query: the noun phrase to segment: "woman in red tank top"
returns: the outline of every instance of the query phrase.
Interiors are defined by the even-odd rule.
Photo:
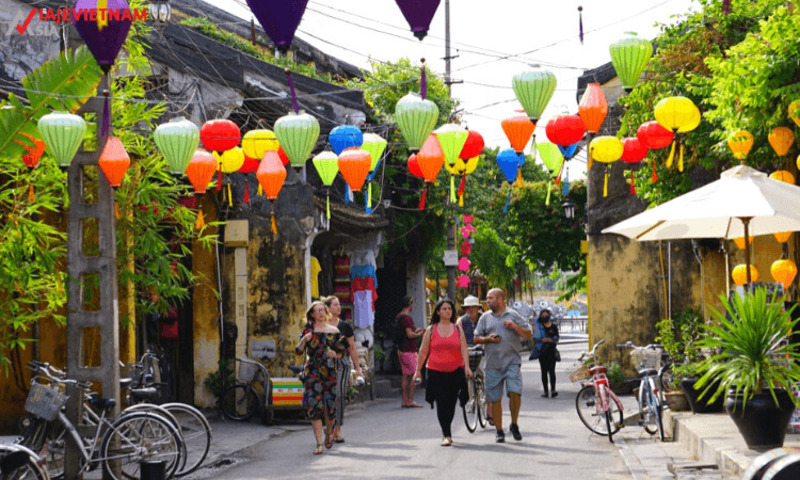
[[[473,377],[469,365],[468,349],[464,334],[454,321],[455,304],[452,300],[443,299],[436,304],[431,319],[431,324],[425,332],[419,354],[420,359],[427,359],[427,362],[419,362],[414,380],[420,377],[422,365],[427,364],[428,376],[426,391],[426,400],[432,407],[436,403],[437,416],[443,435],[442,446],[452,446],[451,424],[454,417],[457,399],[463,405],[468,401],[468,393],[466,379]]]

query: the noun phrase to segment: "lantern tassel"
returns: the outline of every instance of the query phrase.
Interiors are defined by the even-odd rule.
[[[584,33],[582,17],[582,13],[583,7],[579,5],[578,9],[579,13],[579,39],[582,46],[584,43]]]
[[[419,205],[418,207],[421,212],[425,209],[426,198],[427,192],[427,182],[426,182],[423,188],[422,194],[420,200]]]
[[[426,99],[427,93],[427,83],[425,67],[424,63],[426,62],[424,58],[420,60],[422,64],[421,66],[420,89],[420,95],[423,100]]]
[[[459,207],[463,207],[464,205],[464,197],[462,193],[460,196],[459,194],[459,199],[458,203]]]
[[[31,183],[29,184],[28,195],[28,201],[31,203],[35,202],[35,197],[33,184]]]
[[[458,191],[458,196],[463,197],[465,186],[466,175],[462,175],[460,181],[460,185]]]
[[[371,203],[372,195],[371,183],[372,182],[368,183],[367,194],[366,202],[365,211],[368,214],[372,213]]]
[[[634,178],[634,173],[631,169],[631,174],[630,187],[629,192],[630,190],[630,195],[635,195],[636,193]]]
[[[517,183],[517,187],[519,188],[523,188],[524,186],[521,169],[522,168],[518,168]]]
[[[670,153],[666,162],[666,166],[667,168],[671,168],[672,166],[675,153],[676,146],[676,142],[674,141],[673,140],[671,147]]]
[[[257,195],[263,195],[263,188],[261,184],[259,183],[257,190]]]
[[[603,196],[604,198],[608,196],[608,186],[609,170],[607,166],[605,169],[604,177]]]
[[[562,194],[564,195],[568,195],[569,191],[569,171],[567,168],[564,173],[564,177],[562,190]]]
[[[346,183],[344,197],[344,202],[345,204],[349,204],[350,202],[350,195],[351,190],[348,183],[347,185]]]
[[[110,116],[109,95],[109,91],[104,89],[103,93],[104,97],[104,101],[102,117],[101,126],[101,136],[104,137],[108,136],[110,132]]]
[[[512,190],[511,192],[510,184],[509,186],[509,191],[507,199],[503,212],[506,213],[508,212],[511,196]]]
[[[326,217],[329,221],[331,217],[330,210],[330,195],[328,190],[326,197]]]
[[[273,235],[277,235],[278,231],[277,233],[276,219],[275,221],[274,211],[272,212],[271,213],[271,228]]]
[[[450,202],[451,204],[455,204],[457,200],[456,195],[455,184],[455,180],[453,175],[450,175]]]
[[[683,141],[679,141],[679,157],[678,166],[679,172],[683,172],[684,168],[684,145]]]
[[[291,95],[292,100],[292,104],[294,113],[299,113],[299,106],[297,100],[293,79],[291,75],[291,71],[287,68],[285,71],[287,75],[288,79],[288,83]]]
[[[652,183],[654,183],[658,181],[657,168],[657,166],[655,158],[653,160]]]
[[[222,172],[221,165],[218,171],[218,175],[216,187],[216,191],[218,192],[222,190],[222,184],[223,180],[222,176]]]
[[[201,230],[203,229],[205,225],[203,217],[202,209],[199,209],[194,227],[195,227],[195,230]]]
[[[547,193],[546,198],[545,205],[548,206],[550,205],[550,201],[552,189],[552,183],[548,182],[547,185]]]
[[[590,148],[589,150],[589,154],[587,164],[587,170],[591,169],[593,162],[593,148]]]
[[[244,186],[244,202],[245,204],[249,204],[250,202],[249,189],[248,183],[245,179]]]
[[[118,221],[121,217],[120,212],[118,206],[118,205],[115,201],[114,206],[114,211],[115,217]]]
[[[561,177],[564,170],[564,166],[565,162],[562,162],[558,173],[554,179],[554,183],[557,187],[559,185],[561,181]]]
[[[232,208],[232,199],[230,182],[228,182],[227,185],[227,190],[228,204],[229,208]]]

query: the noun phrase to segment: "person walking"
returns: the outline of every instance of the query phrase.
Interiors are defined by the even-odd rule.
[[[328,312],[325,304],[319,301],[314,301],[306,313],[307,329],[296,347],[295,352],[299,355],[305,353],[307,357],[304,372],[304,387],[303,404],[307,409],[307,413],[312,422],[312,428],[317,444],[313,454],[318,455],[323,453],[322,444],[322,422],[325,421],[325,448],[332,448],[332,431],[336,410],[336,379],[335,360],[342,357],[346,349],[342,336],[338,329],[327,322]]]
[[[516,312],[506,307],[504,292],[498,288],[492,288],[487,294],[487,303],[490,309],[481,316],[475,330],[475,343],[485,345],[485,361],[484,372],[486,402],[491,403],[492,417],[496,430],[496,442],[501,443],[505,441],[505,435],[502,426],[502,403],[501,399],[504,387],[509,398],[509,408],[511,416],[511,424],[509,429],[515,440],[523,440],[517,423],[521,402],[522,384],[520,351],[522,338],[532,340],[531,332],[525,320]]]
[[[544,309],[540,314],[537,320],[541,327],[543,335],[540,340],[538,361],[539,359],[543,389],[542,397],[546,398],[549,396],[553,398],[557,397],[555,368],[556,364],[556,346],[559,340],[558,326],[551,322],[551,313],[549,309]],[[548,387],[548,376],[549,378],[549,390]]]
[[[481,305],[477,297],[470,295],[464,298],[462,306],[466,314],[458,319],[457,324],[460,325],[464,333],[468,346],[472,346],[475,344],[474,339],[474,330],[481,315]]]
[[[431,319],[431,324],[425,331],[419,353],[420,358],[427,359],[428,377],[426,392],[426,401],[431,404],[432,409],[436,403],[437,416],[442,432],[442,446],[452,446],[451,424],[454,417],[457,400],[463,405],[468,401],[468,393],[466,379],[473,377],[469,365],[469,358],[466,340],[463,331],[454,321],[455,305],[452,300],[443,299],[436,304]],[[414,380],[421,377],[421,370],[425,362],[424,360],[417,365]]]
[[[401,368],[401,382],[402,402],[401,407],[406,408],[421,408],[422,406],[414,401],[414,396],[416,384],[412,378],[417,370],[418,357],[417,344],[417,339],[422,336],[425,330],[421,328],[416,328],[410,314],[413,309],[414,304],[413,297],[406,295],[401,300],[401,310],[397,315],[396,320],[405,333],[405,340],[398,345],[398,355]]]
[[[351,368],[355,368],[357,377],[363,378],[362,372],[354,340],[355,336],[353,328],[347,321],[340,319],[341,307],[338,297],[332,295],[321,299],[328,309],[328,324],[337,328],[343,337],[347,350],[344,356],[336,361],[337,384],[336,391],[336,406],[335,425],[333,431],[333,440],[337,443],[344,443],[344,438],[341,432],[343,422],[345,406],[351,372]]]

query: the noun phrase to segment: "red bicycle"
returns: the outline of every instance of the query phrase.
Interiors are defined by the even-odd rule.
[[[587,381],[581,382],[583,386],[576,397],[576,408],[580,419],[587,428],[594,433],[601,435],[608,436],[609,441],[613,443],[613,435],[623,426],[623,407],[621,402],[610,388],[608,379],[606,375],[607,367],[595,364],[595,352],[597,347],[602,344],[602,339],[593,346],[592,351],[582,353],[578,361],[584,365],[589,364],[588,372],[591,376]]]

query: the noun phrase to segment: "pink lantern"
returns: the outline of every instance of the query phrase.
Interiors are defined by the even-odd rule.
[[[471,264],[470,260],[465,256],[464,256],[459,259],[458,266],[458,270],[463,272],[467,272],[470,268]]]
[[[470,285],[470,279],[466,274],[462,274],[456,278],[456,286],[459,288],[466,288]]]

